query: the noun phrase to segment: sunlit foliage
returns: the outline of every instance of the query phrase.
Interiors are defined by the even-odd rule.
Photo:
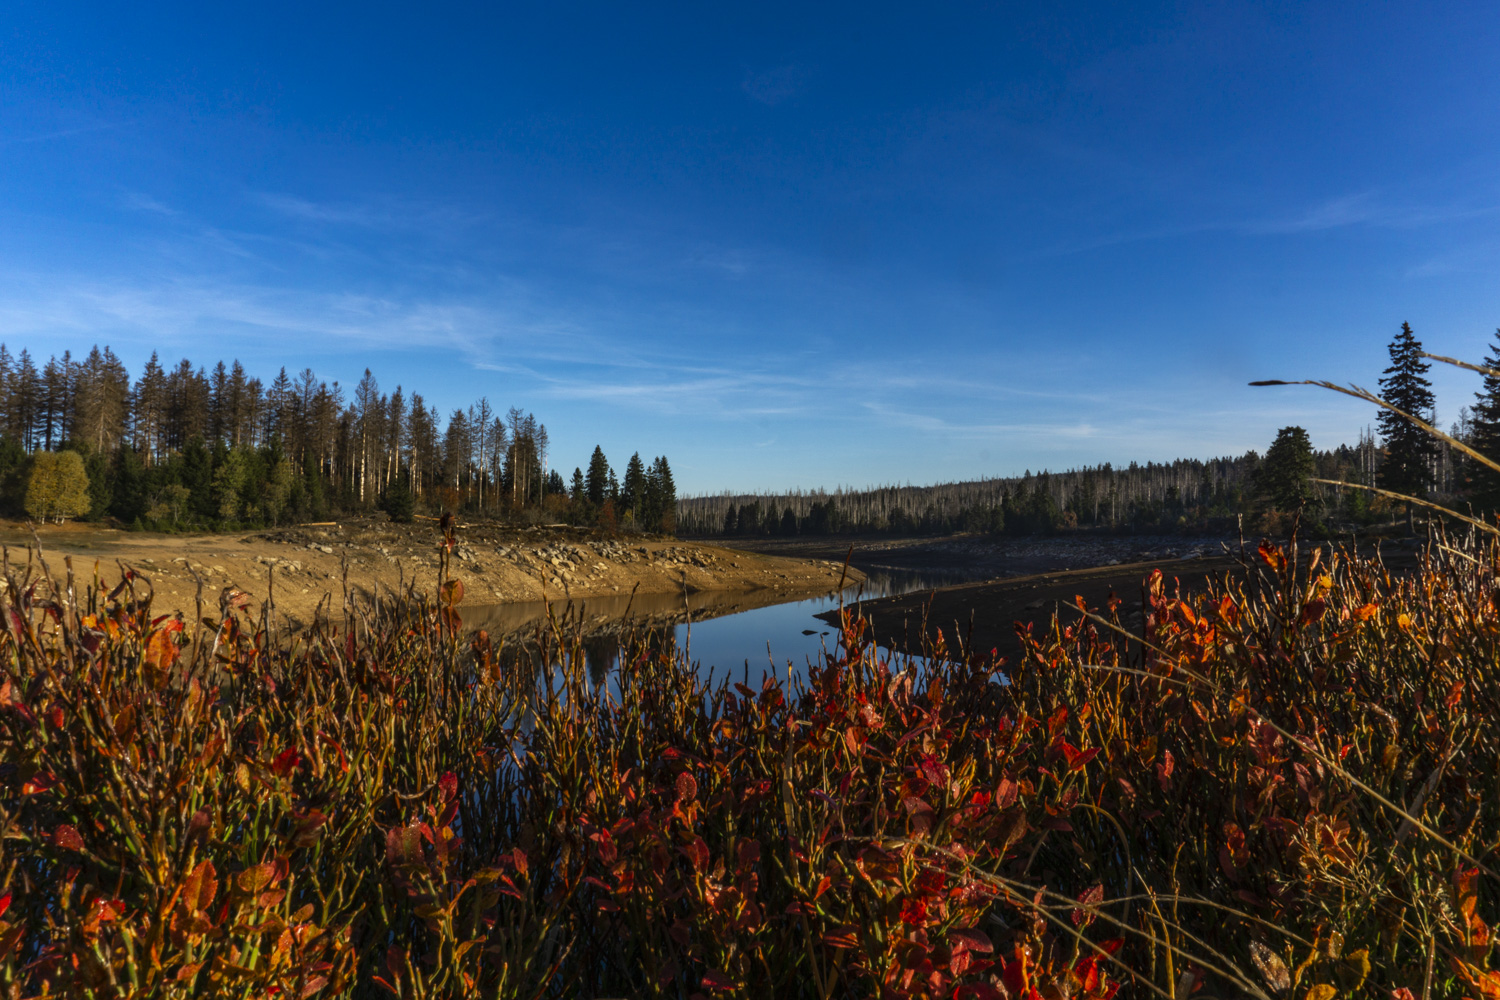
[[[588,677],[577,636],[549,627],[536,651],[508,650],[462,628],[462,583],[448,579],[432,601],[410,593],[288,637],[233,590],[196,623],[151,614],[149,579],[129,571],[121,584],[9,567],[0,635],[0,874],[0,980],[13,996],[671,996],[1012,998],[1142,996],[1500,996],[1500,976],[1488,969],[1496,906],[1489,848],[1500,836],[1496,765],[1500,728],[1500,615],[1493,600],[1500,549],[1445,540],[1412,577],[1395,578],[1377,561],[1264,546],[1240,583],[1187,595],[1156,574],[1144,582],[1140,634],[1123,636],[1119,607],[1065,611],[1052,624],[1022,629],[1024,655],[1007,664],[946,636],[917,659],[891,659],[869,643],[867,622],[849,617],[828,655],[790,676],[708,680],[658,636],[636,636],[615,678]]]

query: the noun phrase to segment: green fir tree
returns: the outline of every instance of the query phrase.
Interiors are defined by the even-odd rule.
[[[1420,499],[1426,495],[1431,479],[1431,466],[1436,453],[1435,442],[1429,434],[1397,413],[1382,407],[1377,418],[1386,454],[1378,472],[1380,484],[1385,489]],[[1415,337],[1408,323],[1403,323],[1401,330],[1388,347],[1392,362],[1379,381],[1382,399],[1408,415],[1430,421],[1435,401],[1430,382],[1425,376],[1431,366],[1421,359],[1422,344]],[[1412,531],[1413,505],[1408,502],[1405,507],[1408,532]]]

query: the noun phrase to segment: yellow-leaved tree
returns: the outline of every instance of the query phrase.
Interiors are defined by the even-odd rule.
[[[29,515],[43,522],[54,518],[59,524],[71,517],[81,516],[89,512],[88,479],[81,455],[76,451],[50,452],[42,451],[34,454],[25,497],[25,509]]]

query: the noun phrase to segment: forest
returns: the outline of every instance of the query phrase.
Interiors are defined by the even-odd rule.
[[[27,349],[14,356],[0,343],[0,508],[7,514],[57,519],[73,517],[153,530],[224,529],[318,520],[342,514],[384,510],[397,520],[448,511],[527,522],[597,524],[609,529],[673,531],[676,487],[665,455],[646,463],[635,453],[619,477],[599,447],[568,483],[551,461],[547,428],[533,414],[513,407],[503,414],[485,397],[444,417],[416,391],[383,392],[369,368],[352,391],[317,377],[309,367],[292,377],[283,366],[268,386],[235,361],[206,370],[185,359],[165,369],[154,352],[136,380],[107,345],[77,360],[67,351],[38,368]],[[72,461],[43,460],[54,453]]]
[[[894,485],[865,489],[687,497],[679,501],[679,530],[686,535],[944,534],[970,532],[1010,535],[1034,535],[1081,527],[1147,532],[1234,530],[1237,515],[1264,515],[1258,475],[1263,457],[1254,451],[1238,456],[1204,460],[1190,459],[1115,467],[1109,464],[1057,472],[1026,472],[1022,475],[924,486]],[[1373,439],[1363,435],[1356,445],[1311,453],[1314,476],[1371,483],[1378,452]],[[1316,498],[1320,510],[1362,521],[1373,514],[1367,493],[1320,486]]]
[[[1380,378],[1380,397],[1356,395],[1379,404],[1377,431],[1361,430],[1356,444],[1315,451],[1303,427],[1282,428],[1264,456],[1253,450],[1234,457],[1084,468],[925,486],[893,485],[874,488],[694,496],[679,501],[679,530],[691,536],[987,533],[997,535],[1033,535],[1080,528],[1126,532],[1225,533],[1240,529],[1278,535],[1295,524],[1317,536],[1339,528],[1372,524],[1404,511],[1411,531],[1413,503],[1397,503],[1363,486],[1418,499],[1435,498],[1453,510],[1492,513],[1500,509],[1500,476],[1446,441],[1412,424],[1403,414],[1419,415],[1435,428],[1437,420],[1428,359],[1456,363],[1425,351],[1407,323],[1388,345],[1391,363]],[[1499,331],[1483,366],[1457,363],[1485,375],[1472,405],[1460,408],[1447,438],[1487,455],[1500,455],[1500,335]],[[1252,386],[1294,385],[1270,380]]]

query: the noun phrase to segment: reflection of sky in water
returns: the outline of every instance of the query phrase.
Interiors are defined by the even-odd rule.
[[[793,673],[803,673],[809,659],[819,658],[824,648],[835,649],[837,630],[814,616],[839,607],[838,594],[753,607],[760,600],[773,599],[771,594],[763,592],[741,595],[701,592],[686,599],[694,621],[669,627],[679,648],[686,650],[703,675],[740,680],[747,676],[755,687],[770,670],[785,679],[789,663]],[[967,574],[871,570],[866,581],[846,589],[842,597],[847,605],[855,600],[894,596],[976,579]],[[465,624],[495,630],[515,628],[543,613],[541,604],[464,608]],[[615,637],[602,635],[584,643],[590,676],[598,683],[619,663]],[[586,620],[617,618],[625,612],[626,598],[608,598],[582,601]],[[665,595],[638,596],[632,606],[632,613],[682,610],[684,598]],[[734,610],[741,598],[753,598],[747,610]],[[553,614],[560,615],[563,607],[554,604]]]

